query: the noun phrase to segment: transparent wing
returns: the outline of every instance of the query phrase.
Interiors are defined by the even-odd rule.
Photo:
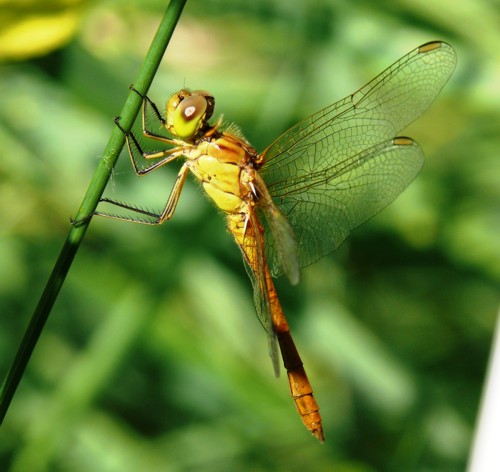
[[[270,296],[266,280],[266,270],[267,264],[264,252],[262,236],[259,227],[259,222],[256,213],[251,210],[248,214],[247,228],[244,240],[239,244],[242,251],[246,269],[253,287],[254,302],[257,314],[260,321],[267,333],[269,354],[271,359],[276,377],[278,377],[280,372],[279,360],[280,360],[277,337],[273,325],[273,318],[271,310]]]
[[[257,171],[254,176],[254,184],[256,192],[259,196],[259,207],[265,218],[265,224],[273,244],[273,250],[277,259],[274,265],[279,265],[290,281],[292,285],[296,285],[299,281],[300,272],[297,243],[294,231],[287,218],[275,204],[268,192],[267,186]]]
[[[264,165],[259,169],[272,199],[288,219],[296,235],[300,267],[308,265],[339,246],[351,231],[392,202],[417,174],[423,164],[423,155],[418,145],[408,138],[394,138],[400,131],[417,118],[429,107],[449,78],[456,64],[456,56],[452,47],[444,42],[432,42],[421,46],[403,57],[358,91],[342,100],[316,113],[289,129],[264,151]],[[266,231],[267,256],[273,275],[280,275],[283,271],[280,265],[275,242],[270,235],[270,231]]]

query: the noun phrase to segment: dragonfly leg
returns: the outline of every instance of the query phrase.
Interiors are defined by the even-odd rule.
[[[168,199],[163,209],[160,213],[150,211],[131,204],[128,204],[107,198],[102,198],[99,202],[105,203],[137,213],[152,219],[134,218],[130,216],[120,215],[100,211],[95,211],[82,220],[76,221],[72,220],[71,223],[77,225],[84,223],[93,216],[97,216],[147,225],[159,225],[172,218],[176,208],[189,168],[188,164],[184,163],[180,170]]]
[[[188,162],[184,163],[179,172],[171,192],[169,198],[159,219],[157,224],[160,224],[170,219],[173,215],[175,211],[182,189],[188,173],[189,169]]]
[[[117,220],[154,226],[161,225],[164,221],[168,221],[173,215],[177,206],[181,192],[189,170],[188,164],[184,163],[179,172],[169,197],[161,213],[150,211],[127,203],[119,202],[110,198],[101,198],[100,203],[108,203],[115,206],[150,218],[149,220],[141,218],[134,218],[130,216],[118,215],[101,211],[95,211],[81,220],[71,220],[71,224],[77,226],[86,222],[93,216],[100,216]]]
[[[144,95],[137,90],[132,84],[130,89],[141,97],[143,101],[141,114],[142,118],[142,131],[144,136],[148,138],[153,139],[169,144],[179,145],[180,143],[174,139],[172,139],[162,135],[160,135],[151,131],[147,128],[147,111],[148,105],[152,109],[154,116],[155,120],[159,122],[162,128],[165,128],[166,122],[155,103],[146,95]]]
[[[115,117],[114,121],[116,125],[122,132],[125,136],[128,150],[135,173],[140,176],[147,174],[183,155],[183,148],[179,146],[158,152],[148,153],[143,150],[135,135],[131,132],[127,132],[120,124],[120,117]],[[146,159],[162,159],[146,167],[142,168],[137,159],[138,155]]]

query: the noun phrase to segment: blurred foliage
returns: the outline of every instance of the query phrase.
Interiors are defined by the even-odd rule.
[[[0,58],[16,61],[45,55],[66,44],[75,34],[82,17],[82,0],[47,0],[43,2],[37,0],[1,0],[0,5],[1,14],[0,19]]]
[[[500,67],[499,8],[488,0],[396,2],[190,0],[150,94],[159,104],[181,86],[212,90],[226,119],[237,123],[258,150],[302,117],[352,92],[411,49],[434,38],[452,42],[459,55],[458,70],[430,111],[406,132],[423,144],[428,160],[421,175],[394,204],[354,233],[340,250],[303,271],[298,289],[278,279],[278,289],[316,393],[324,419],[327,443],[320,446],[304,429],[288,396],[286,378],[274,379],[263,332],[255,316],[250,288],[238,250],[224,228],[224,220],[191,181],[186,185],[174,219],[159,229],[95,218],[0,431],[0,469],[12,471],[314,471],[365,472],[383,470],[464,471],[479,402],[499,299],[500,263],[500,160]],[[0,243],[0,373],[7,371],[69,227],[69,216],[75,214],[113,125],[165,7],[162,1],[2,1],[0,27],[0,188],[1,236]],[[124,153],[107,192],[111,197],[159,208],[166,198],[176,173],[175,164],[143,179],[136,178]]]

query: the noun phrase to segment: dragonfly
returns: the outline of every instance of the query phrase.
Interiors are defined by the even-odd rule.
[[[98,210],[93,215],[157,226],[173,218],[188,172],[194,174],[209,197],[226,216],[228,229],[239,247],[252,284],[257,315],[267,333],[270,355],[276,376],[279,376],[279,353],[287,373],[291,395],[304,425],[319,441],[324,442],[322,421],[317,402],[274,286],[273,277],[286,275],[291,284],[298,284],[300,270],[339,247],[352,231],[391,203],[419,173],[424,161],[422,148],[411,138],[399,135],[400,131],[416,119],[430,106],[452,74],[457,61],[453,47],[443,41],[434,41],[419,46],[401,58],[356,92],[297,123],[261,152],[257,151],[235,127],[224,123],[222,117],[210,124],[215,106],[214,96],[207,91],[182,89],[170,96],[163,115],[153,101],[133,88],[142,98],[142,132],[145,137],[160,143],[167,149],[146,153],[135,135],[121,127],[119,116],[114,121],[125,135],[132,166],[138,175],[148,174],[177,159],[184,159],[162,212],[156,212],[106,198],[100,201],[134,212],[138,217],[118,215]],[[148,130],[147,118],[151,114],[160,125],[160,132]]]

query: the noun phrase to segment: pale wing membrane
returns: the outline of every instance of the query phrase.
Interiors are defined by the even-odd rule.
[[[293,286],[299,282],[299,263],[297,245],[295,234],[287,218],[274,203],[267,189],[267,186],[258,173],[256,173],[254,183],[258,196],[259,207],[264,214],[266,223],[268,226],[273,237],[273,241],[278,262]]]
[[[423,153],[418,144],[409,138],[398,138],[373,147],[353,158],[347,159],[340,166],[321,172],[313,173],[308,176],[307,182],[291,191],[280,206],[293,228],[298,242],[299,263],[301,267],[309,265],[327,253],[338,248],[352,230],[383,209],[397,197],[417,175],[423,164]],[[284,272],[278,260],[275,240],[269,237],[266,241],[268,252],[268,259],[273,275],[280,275]]]
[[[254,212],[250,212],[249,215],[248,229],[250,236],[244,240],[242,249],[245,266],[253,287],[254,302],[257,314],[260,321],[267,333],[269,354],[271,358],[275,375],[278,377],[280,372],[280,358],[277,337],[274,330],[268,291],[265,276],[266,261],[261,238],[262,238],[259,228],[259,223]],[[246,254],[253,254],[256,259],[252,264],[246,259]],[[243,247],[248,244],[249,248]],[[251,268],[254,264],[256,269]]]
[[[297,243],[295,234],[287,218],[271,200],[270,204],[263,208],[266,222],[269,226],[274,239],[274,244],[278,260],[278,264],[283,270],[292,285],[298,284],[300,275],[299,268],[300,270]]]
[[[253,296],[257,314],[260,321],[267,333],[269,355],[271,359],[275,375],[279,378],[280,368],[280,358],[277,337],[274,331],[271,318],[269,300],[266,292],[261,280],[257,280],[256,275],[245,261],[245,266],[253,287]]]
[[[297,238],[300,267],[308,265],[339,246],[352,230],[389,204],[415,177],[422,164],[422,153],[416,144],[393,144],[392,139],[401,130],[417,118],[429,107],[449,78],[455,66],[456,58],[453,48],[445,43],[437,42],[421,46],[403,57],[357,92],[300,122],[282,135],[263,153],[265,162],[260,171],[273,200],[288,218]],[[283,273],[272,238],[268,238],[268,259],[274,276]]]

